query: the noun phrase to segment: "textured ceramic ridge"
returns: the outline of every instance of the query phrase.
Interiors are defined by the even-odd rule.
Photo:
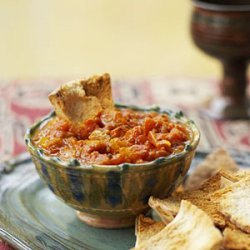
[[[42,151],[35,147],[32,143],[31,138],[34,133],[39,126],[55,116],[55,112],[50,114],[36,123],[26,132],[25,139],[26,144],[37,171],[50,189],[56,196],[75,209],[97,219],[104,221],[127,219],[129,221],[138,214],[146,212],[149,208],[147,204],[148,199],[151,195],[162,198],[170,194],[183,179],[189,168],[200,138],[200,133],[194,122],[188,119],[180,112],[175,113],[171,111],[157,107],[142,108],[134,106],[116,105],[119,109],[126,108],[130,108],[134,110],[149,111],[155,111],[161,113],[167,113],[172,119],[186,124],[191,129],[192,133],[191,142],[185,147],[184,151],[178,154],[165,157],[161,157],[151,162],[139,164],[132,164],[126,163],[118,165],[81,165],[77,160],[73,159],[67,162],[62,161],[58,158],[44,155]]]

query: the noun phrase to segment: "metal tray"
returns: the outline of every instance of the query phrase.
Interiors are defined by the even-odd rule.
[[[18,249],[48,249],[59,250],[66,249],[109,249],[129,249],[134,246],[135,241],[134,228],[114,230],[97,229],[90,227],[79,221],[76,217],[74,210],[56,198],[40,179],[28,154],[24,154],[8,162],[0,164],[0,237],[2,238]],[[235,152],[230,152],[241,167],[250,167],[250,154],[242,152]],[[207,152],[197,152],[196,156],[192,163],[191,170],[206,156]]]

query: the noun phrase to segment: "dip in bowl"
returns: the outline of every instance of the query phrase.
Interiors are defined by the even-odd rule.
[[[180,112],[176,113],[156,107],[144,108],[134,106],[116,105],[116,109],[109,112],[103,111],[93,119],[86,120],[82,125],[77,127],[58,117],[53,113],[42,119],[26,131],[25,141],[33,161],[40,176],[56,196],[75,209],[79,218],[91,226],[106,228],[121,228],[133,225],[137,215],[149,211],[148,200],[150,196],[163,198],[169,195],[183,180],[189,168],[197,146],[199,142],[200,133],[194,122],[188,119]]]

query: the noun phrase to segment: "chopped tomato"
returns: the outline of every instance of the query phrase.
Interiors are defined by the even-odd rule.
[[[155,128],[155,124],[156,125],[154,120],[152,118],[148,117],[146,117],[144,122],[144,126],[145,134],[147,135],[151,130]]]
[[[39,129],[33,138],[33,143],[44,150],[47,155],[51,155],[59,157],[63,160],[75,158],[84,164],[91,164],[112,165],[124,163],[141,163],[151,161],[157,158],[180,152],[183,150],[186,143],[190,138],[190,133],[187,127],[183,124],[171,121],[167,114],[162,114],[154,112],[149,112],[135,111],[128,109],[120,109],[122,110],[106,111],[100,113],[93,119],[87,120],[81,124],[73,125],[63,119],[56,117],[52,119],[46,124]]]

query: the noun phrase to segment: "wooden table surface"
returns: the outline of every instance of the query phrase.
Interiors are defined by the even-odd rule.
[[[189,32],[189,25],[192,8],[191,0],[181,0],[173,1],[159,0],[155,1],[151,0],[126,1],[122,0],[45,0],[41,1],[35,0],[24,0],[20,1],[0,0],[0,30],[1,34],[0,53],[0,78],[12,78],[46,76],[73,76],[77,77],[86,76],[96,73],[108,72],[115,77],[139,77],[157,75],[193,76],[216,77],[220,75],[220,65],[217,60],[205,55],[193,45]]]

